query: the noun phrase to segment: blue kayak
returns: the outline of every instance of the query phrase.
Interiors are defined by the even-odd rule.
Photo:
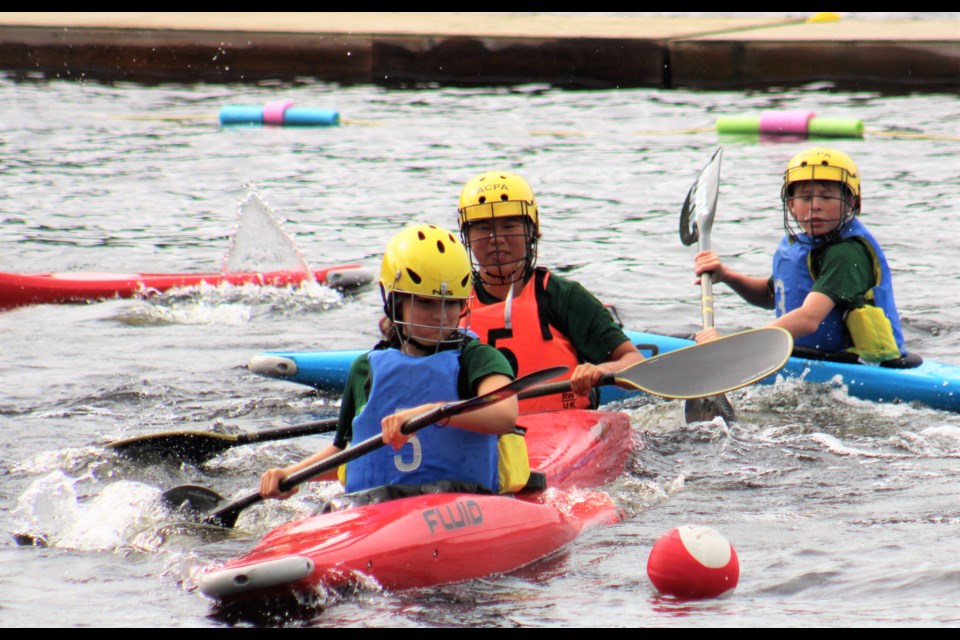
[[[840,380],[851,396],[871,401],[888,403],[915,402],[937,409],[960,412],[960,366],[924,359],[921,365],[911,368],[890,368],[795,357],[791,357],[783,369],[776,374],[762,380],[759,384],[772,384],[778,377],[799,378],[811,383],[825,383]],[[256,374],[306,385],[328,393],[342,393],[351,364],[364,350],[310,352],[268,351],[253,357],[248,364],[248,369]],[[693,340],[645,332],[627,331],[628,336],[647,357],[693,345]],[[642,392],[625,390],[612,386],[600,387],[600,399],[603,404],[623,399]]]

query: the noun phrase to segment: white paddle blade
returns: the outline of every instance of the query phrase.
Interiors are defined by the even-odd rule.
[[[755,383],[779,371],[787,362],[792,352],[793,340],[790,333],[778,327],[766,327],[737,333],[662,354],[631,366],[614,375],[616,383],[621,386],[636,388],[661,397],[673,399],[691,399],[723,394]]]

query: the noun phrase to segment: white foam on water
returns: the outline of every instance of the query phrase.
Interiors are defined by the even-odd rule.
[[[859,448],[846,445],[838,438],[832,435],[821,433],[814,433],[809,436],[809,439],[823,446],[825,450],[836,455],[843,456],[870,458],[901,458],[901,455],[869,451]]]
[[[101,492],[89,501],[80,501],[75,490],[75,480],[58,470],[34,482],[18,499],[12,518],[18,533],[31,535],[53,547],[86,551],[114,551],[131,547],[130,543],[145,527],[145,522],[160,512],[160,493],[158,489],[141,483],[122,481],[105,486]]]
[[[913,454],[935,457],[960,457],[960,427],[949,425],[943,425],[934,427],[927,427],[918,432],[902,431],[889,439],[892,445],[905,449]]]
[[[36,481],[18,498],[16,507],[12,513],[11,520],[17,533],[26,534],[45,539],[52,545],[59,537],[60,533],[72,527],[80,519],[80,509],[72,481],[61,471],[57,470]]]

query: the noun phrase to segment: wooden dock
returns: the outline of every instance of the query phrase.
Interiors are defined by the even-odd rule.
[[[521,13],[243,12],[146,13],[140,12],[0,12],[0,69],[14,76],[147,82],[247,82],[309,78],[348,84],[371,83],[388,86],[545,84],[578,89],[628,87],[718,89],[793,87],[826,82],[838,90],[957,91],[960,86],[960,20],[847,20],[811,22],[804,18],[744,17],[718,18],[575,15]]]

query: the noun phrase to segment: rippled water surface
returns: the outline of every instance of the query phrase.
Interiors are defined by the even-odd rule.
[[[233,449],[203,466],[139,466],[110,455],[101,445],[114,439],[169,430],[235,427],[250,431],[332,415],[338,398],[249,374],[243,365],[261,350],[361,348],[375,341],[380,294],[370,286],[345,295],[331,290],[204,289],[139,300],[28,307],[1,312],[0,464],[0,548],[0,625],[213,627],[232,624],[330,626],[954,626],[959,622],[960,422],[957,415],[905,404],[881,405],[850,399],[841,388],[786,382],[732,393],[741,421],[685,425],[679,402],[641,400],[627,406],[639,444],[628,475],[609,488],[627,514],[623,523],[588,533],[561,555],[515,574],[425,591],[386,593],[373,589],[333,596],[314,608],[222,616],[194,588],[194,571],[246,551],[266,530],[309,509],[332,488],[314,486],[300,499],[245,511],[235,536],[224,540],[158,534],[160,490],[192,481],[233,497],[251,492],[262,469],[293,460],[323,445],[322,436]],[[812,109],[819,115],[862,119],[864,138],[831,142],[854,156],[863,174],[864,216],[891,258],[909,347],[928,358],[960,364],[957,213],[960,209],[960,99],[948,94],[897,96],[832,92],[825,85],[794,91],[700,93],[650,90],[567,92],[541,87],[401,91],[306,82],[295,85],[153,87],[0,80],[0,271],[76,271],[165,272],[217,271],[224,261],[240,201],[256,188],[313,267],[357,262],[376,270],[383,244],[402,225],[416,219],[454,227],[459,187],[475,173],[498,167],[525,175],[538,193],[544,234],[539,261],[581,282],[618,309],[628,328],[687,334],[700,323],[700,293],[692,277],[693,248],[682,246],[677,232],[680,207],[693,179],[718,144],[724,147],[721,191],[712,240],[714,248],[739,269],[763,275],[780,234],[779,180],[786,161],[810,142],[719,137],[712,129],[717,117],[778,109]],[[672,527],[689,523],[715,527],[731,541],[741,558],[740,587],[726,599],[684,603],[656,596],[645,572],[652,544]],[[223,104],[258,104],[277,99],[339,110],[347,125],[306,129],[219,127],[215,116]],[[768,316],[717,286],[716,323],[727,330],[761,325]],[[14,532],[47,533],[48,548],[16,546]]]

